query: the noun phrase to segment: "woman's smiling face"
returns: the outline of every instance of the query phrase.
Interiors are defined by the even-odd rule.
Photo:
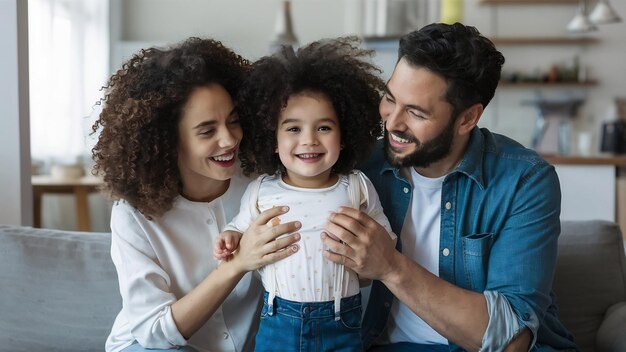
[[[200,87],[193,90],[182,109],[182,114],[179,124],[178,164],[184,189],[195,184],[209,185],[217,181],[221,183],[231,178],[235,171],[239,143],[243,135],[239,120],[229,93],[221,85],[213,84],[208,86]]]

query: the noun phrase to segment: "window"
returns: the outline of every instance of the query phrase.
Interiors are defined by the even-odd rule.
[[[94,138],[89,137],[90,128],[97,114],[94,110],[96,103],[102,95],[101,87],[105,84],[108,77],[109,45],[109,0],[29,0],[29,54],[31,155],[35,162],[72,164],[89,160]]]

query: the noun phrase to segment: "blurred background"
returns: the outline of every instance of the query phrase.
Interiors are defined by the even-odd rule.
[[[433,22],[460,22],[474,26],[493,41],[506,58],[502,81],[493,100],[486,109],[479,126],[510,136],[526,146],[537,150],[558,169],[563,193],[563,219],[604,219],[626,223],[626,183],[622,171],[626,164],[626,26],[622,19],[626,14],[626,1],[564,0],[175,0],[0,0],[0,43],[12,48],[0,61],[9,79],[0,92],[0,105],[3,116],[0,122],[0,148],[0,161],[8,166],[0,170],[3,200],[0,204],[0,223],[19,223],[51,228],[109,231],[110,203],[97,192],[99,180],[90,176],[90,150],[96,139],[90,132],[98,112],[96,103],[102,96],[101,88],[111,74],[140,49],[173,44],[192,36],[216,38],[251,61],[269,53],[281,44],[301,45],[322,38],[354,34],[362,38],[363,46],[376,50],[375,60],[386,80],[394,68],[399,36]]]

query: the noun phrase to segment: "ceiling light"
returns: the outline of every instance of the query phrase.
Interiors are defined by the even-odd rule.
[[[587,15],[586,6],[586,0],[580,0],[580,4],[578,12],[575,17],[571,20],[567,26],[567,30],[571,32],[579,33],[588,32],[592,31],[597,30],[597,27],[592,23]]]
[[[595,24],[604,24],[621,22],[622,19],[620,17],[611,6],[608,2],[608,0],[599,0],[597,4],[589,16],[590,21]]]

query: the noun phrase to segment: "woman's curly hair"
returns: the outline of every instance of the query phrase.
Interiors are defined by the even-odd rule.
[[[295,51],[290,47],[284,47],[276,54],[264,57],[255,62],[240,91],[237,107],[241,123],[245,131],[241,144],[241,162],[244,173],[273,174],[284,169],[275,151],[277,146],[276,133],[279,115],[287,105],[290,96],[304,92],[322,93],[330,100],[338,117],[341,135],[342,149],[338,160],[332,171],[336,173],[347,173],[368,158],[377,138],[381,135],[382,130],[378,108],[384,83],[379,77],[380,70],[368,60],[372,55],[372,51],[360,48],[357,37],[344,37],[331,40],[316,41]]]
[[[93,133],[99,133],[98,142],[92,150],[92,155],[95,162],[94,173],[103,177],[105,190],[113,200],[123,199],[149,218],[159,216],[170,209],[182,186],[178,165],[178,126],[183,106],[193,90],[198,87],[216,84],[222,85],[234,100],[249,67],[249,62],[215,40],[191,38],[173,47],[166,49],[153,48],[142,50],[128,61],[109,80],[105,88],[105,95],[100,101],[104,106],[99,118],[92,127]]]

